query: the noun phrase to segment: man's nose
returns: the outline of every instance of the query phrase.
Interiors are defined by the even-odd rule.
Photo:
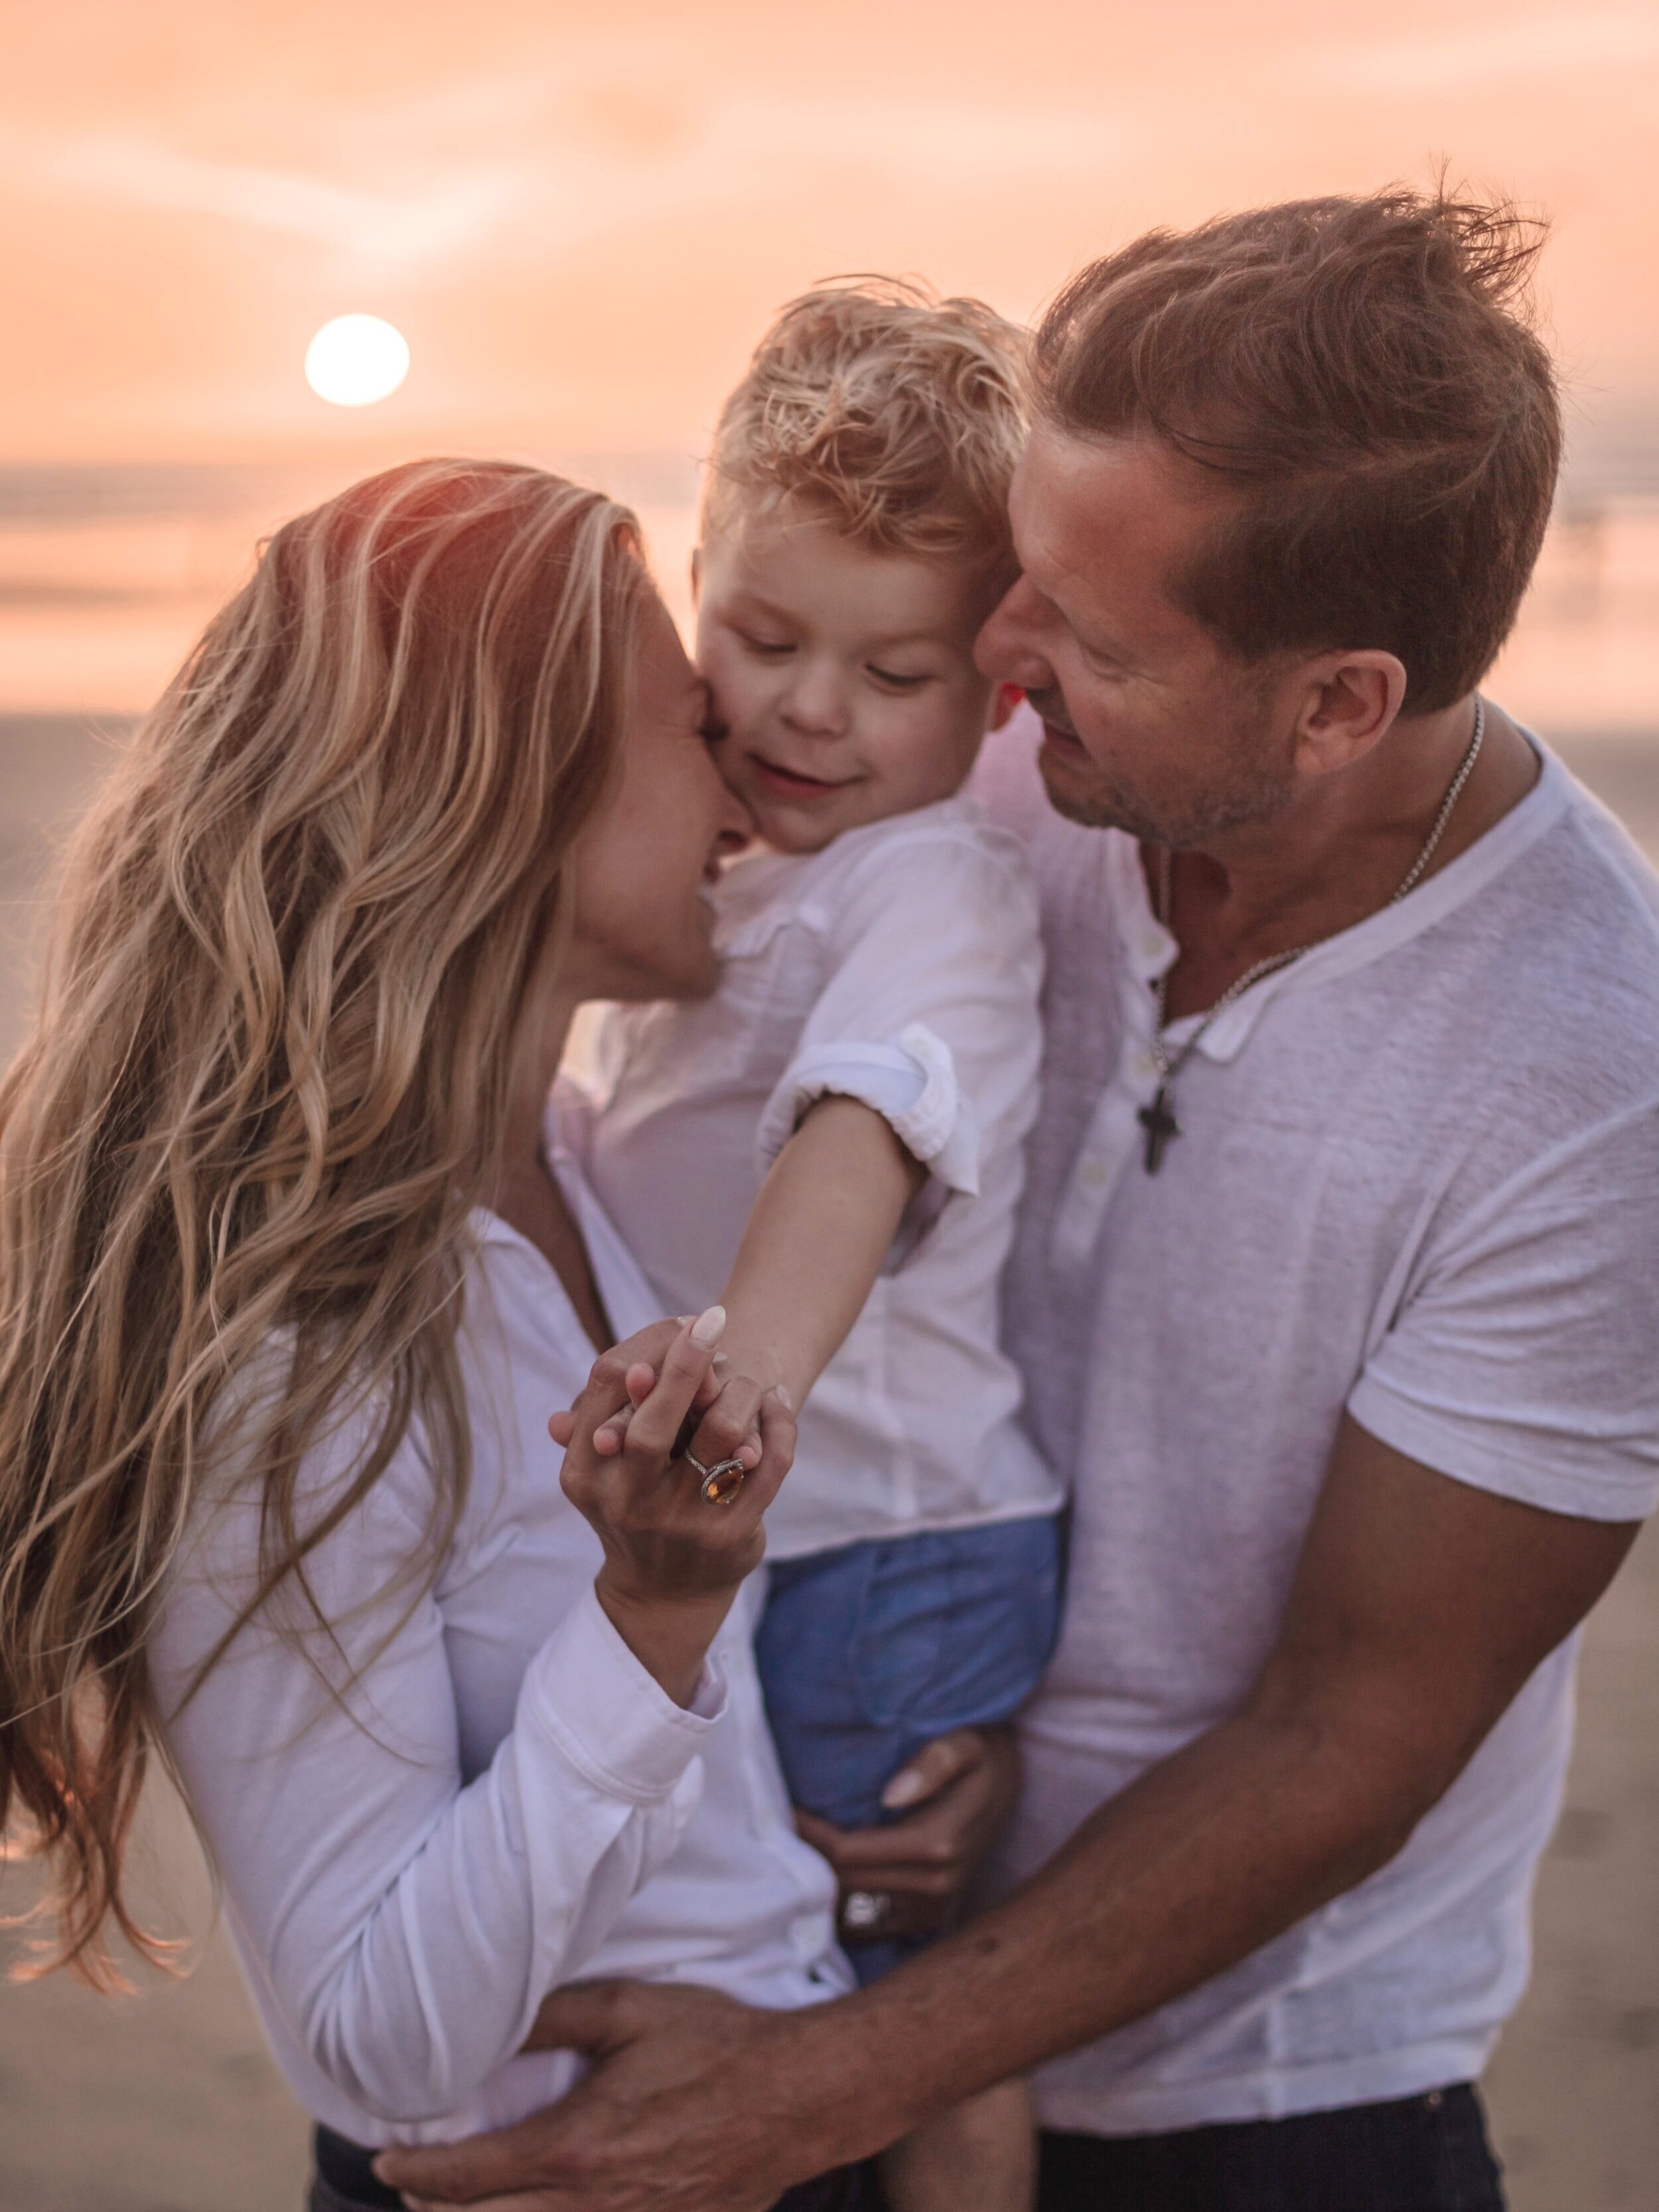
[[[975,661],[984,676],[1035,691],[1053,688],[1057,678],[1040,645],[1043,603],[1041,593],[1023,574],[1010,588],[983,623],[975,643]]]

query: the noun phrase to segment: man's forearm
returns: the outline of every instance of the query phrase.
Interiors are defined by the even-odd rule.
[[[549,2207],[571,2201],[627,2212],[659,2207],[667,2172],[684,2212],[763,2212],[791,2183],[877,2149],[983,2086],[1119,2028],[1215,1977],[1388,1861],[1457,1775],[1523,1685],[1601,1595],[1634,1538],[1634,1527],[1556,1516],[1432,1473],[1345,1420],[1273,1650],[1244,1708],[1101,1808],[1025,1889],[860,1995],[793,2014],[757,2014],[706,1993],[609,1987],[556,1993],[539,2027],[543,2046],[585,2049],[596,2066],[566,2103],[498,2137],[396,2157],[398,2185],[464,2202],[541,2182]]]
[[[822,2116],[825,2165],[869,2152],[978,2088],[1123,2026],[1218,1974],[1389,1860],[1447,1778],[1389,1774],[1379,1783],[1371,1763],[1322,1729],[1250,1714],[1224,1724],[1148,1774],[1088,1820],[1055,1858],[1018,1894],[856,1998],[795,2018],[779,2058],[813,2083],[809,2124]]]

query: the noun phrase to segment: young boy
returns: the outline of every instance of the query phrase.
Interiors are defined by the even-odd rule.
[[[959,793],[1000,702],[972,662],[974,636],[1012,574],[1005,498],[1024,435],[1018,333],[975,301],[933,300],[910,285],[866,281],[819,288],[783,310],[720,419],[696,559],[699,657],[713,695],[720,770],[752,809],[761,842],[729,867],[716,893],[724,978],[713,1000],[616,1012],[600,1042],[602,1107],[583,1144],[594,1186],[672,1310],[698,1310],[722,1296],[732,1395],[781,1386],[802,1409],[795,1468],[769,1517],[769,1592],[757,1646],[774,1731],[796,1804],[843,1827],[881,1820],[885,1784],[924,1743],[953,1729],[1006,1721],[1034,1687],[1058,1626],[1057,1482],[1014,1422],[1019,1389],[997,1341],[997,1298],[1038,1081],[1039,917],[1018,848]],[[884,2171],[895,2212],[1018,2212],[1033,2194],[1031,2133],[1022,2089],[1008,2084],[896,2147]],[[862,1979],[894,1965],[906,1946],[881,1939],[888,1899],[856,1896],[847,1919]]]

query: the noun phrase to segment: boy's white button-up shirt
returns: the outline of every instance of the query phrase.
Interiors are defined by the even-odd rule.
[[[1060,1486],[1015,1420],[1020,1384],[998,1340],[998,1286],[1024,1176],[1023,1147],[1037,1102],[1042,959],[1036,902],[1020,846],[960,797],[847,833],[812,856],[751,853],[728,867],[716,894],[722,981],[705,1003],[612,1009],[601,1037],[593,1101],[567,1101],[566,1136],[669,1310],[695,1312],[720,1296],[766,1170],[810,1102],[827,1091],[859,1097],[882,1113],[932,1175],[865,1310],[803,1408],[796,1464],[768,1519],[772,1555],[798,1557],[861,1540],[990,1523],[1055,1510]]]
[[[501,1220],[481,1214],[461,1342],[474,1455],[471,1490],[430,1588],[407,1573],[432,1510],[433,1478],[419,1434],[410,1433],[369,1494],[307,1558],[307,1576],[339,1649],[315,1631],[284,1639],[276,1620],[304,1620],[291,1590],[239,1636],[181,1711],[179,1700],[251,1590],[260,1535],[258,1485],[230,1480],[197,1513],[150,1650],[170,1749],[222,1880],[229,1929],[278,2063],[303,2107],[349,2141],[447,2140],[512,2123],[564,2094],[579,2069],[571,2053],[518,2055],[544,1996],[568,1979],[611,1975],[703,1984],[762,2006],[789,2008],[851,1986],[834,1934],[834,1881],[825,1863],[795,1836],[749,1649],[758,1583],[740,1591],[691,1711],[676,1706],[622,1641],[593,1595],[599,1540],[563,1494],[546,1421],[584,1385],[595,1352],[542,1254]],[[556,1160],[613,1325],[627,1334],[661,1310],[570,1162]],[[321,1505],[356,1462],[368,1432],[361,1418],[321,1443],[301,1474],[307,1509]]]

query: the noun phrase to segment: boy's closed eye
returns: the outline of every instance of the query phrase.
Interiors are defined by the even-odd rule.
[[[902,672],[888,670],[873,664],[866,664],[866,672],[886,687],[897,691],[914,692],[936,680],[931,672]]]

